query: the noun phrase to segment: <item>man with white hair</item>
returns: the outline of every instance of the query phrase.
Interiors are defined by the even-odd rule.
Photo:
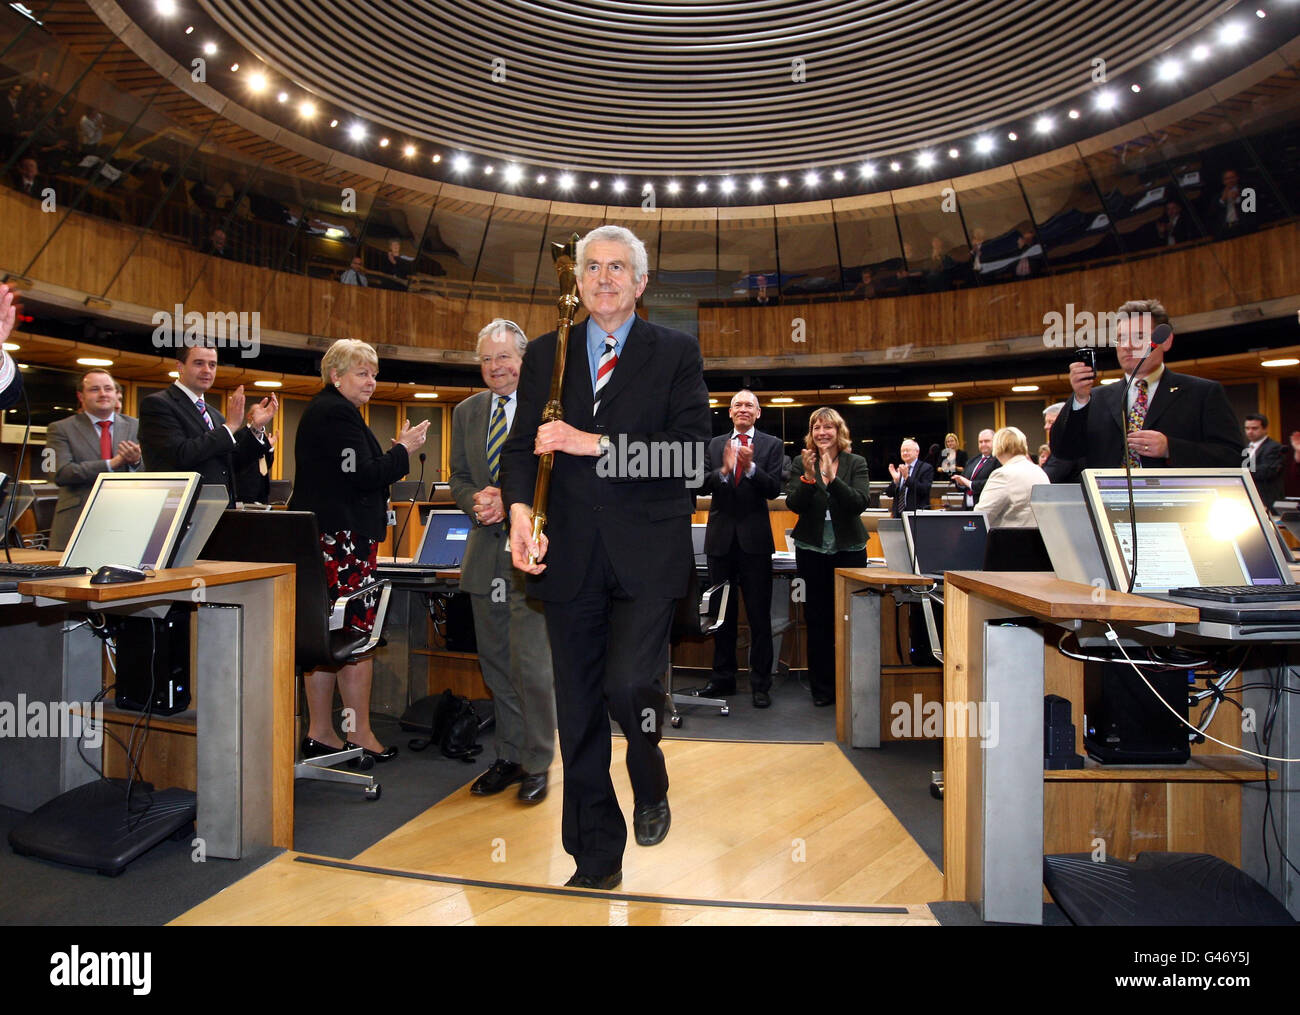
[[[508,525],[500,488],[501,452],[516,414],[519,372],[529,342],[515,323],[498,317],[487,325],[478,334],[477,352],[486,389],[459,403],[453,412],[449,486],[458,506],[475,521],[466,543],[461,568],[460,589],[471,596],[480,668],[494,701],[497,760],[472,784],[472,795],[495,795],[519,782],[518,798],[527,803],[539,803],[548,793],[548,769],[553,758],[556,721],[550,648],[541,603],[527,598],[523,574],[510,566]]]
[[[889,469],[892,481],[885,494],[893,498],[892,515],[900,518],[903,513],[930,509],[930,493],[934,478],[934,467],[923,461],[918,461],[919,446],[915,440],[907,438],[900,445],[901,464],[897,466],[890,464]]]
[[[549,396],[557,343],[554,331],[530,342],[520,375],[518,413],[503,456],[502,496],[510,515],[514,566],[529,574],[528,591],[544,602],[552,654],[559,735],[564,765],[563,844],[578,866],[568,886],[608,890],[620,885],[627,827],[609,774],[611,715],[623,730],[634,801],[633,824],[639,846],[660,843],[669,831],[668,778],[660,744],[666,700],[662,680],[669,662],[669,635],[677,601],[687,595],[693,562],[690,520],[695,498],[686,476],[628,467],[630,460],[655,448],[677,450],[677,462],[698,461],[712,429],[698,340],[682,332],[650,324],[636,315],[636,305],[649,279],[644,244],[626,228],[604,225],[583,236],[576,249],[577,286],[588,317],[573,324],[564,368],[563,418],[540,425]],[[546,532],[533,540],[531,514],[539,455],[553,453]]]

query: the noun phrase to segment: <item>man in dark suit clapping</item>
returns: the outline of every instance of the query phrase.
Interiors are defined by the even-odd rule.
[[[953,475],[953,482],[965,488],[965,499],[964,506],[966,510],[973,510],[989,478],[1001,466],[1001,462],[991,454],[994,437],[994,430],[984,429],[978,435],[979,456],[968,462],[965,475]]]
[[[1268,418],[1261,413],[1256,412],[1245,416],[1244,430],[1248,443],[1242,452],[1243,464],[1251,473],[1265,508],[1271,511],[1273,503],[1282,499],[1284,492],[1284,474],[1287,454],[1281,443],[1267,436]]]
[[[234,505],[234,472],[264,455],[268,449],[264,434],[266,424],[274,419],[278,403],[275,395],[263,399],[248,411],[248,425],[241,425],[245,417],[245,396],[242,384],[231,394],[228,401],[233,427],[215,407],[207,404],[206,397],[216,378],[217,352],[213,347],[180,347],[176,363],[179,376],[172,386],[145,398],[140,404],[140,441],[147,471],[193,471],[201,474],[203,483],[225,486]]]
[[[934,468],[923,461],[918,461],[919,445],[913,439],[905,439],[900,446],[901,465],[889,464],[889,470],[892,481],[884,493],[893,499],[892,515],[899,518],[905,512],[930,509],[930,493],[934,478]]]
[[[772,558],[774,544],[767,501],[780,495],[783,447],[779,438],[758,431],[754,425],[762,411],[754,393],[743,389],[732,398],[730,409],[733,431],[715,437],[709,444],[704,491],[712,495],[705,538],[710,585],[730,579],[737,584],[744,599],[750,633],[750,688],[754,707],[769,708],[773,651],[771,632]],[[714,634],[714,658],[711,678],[701,695],[720,698],[736,692],[738,603],[734,595],[730,600],[725,622]]]
[[[694,500],[684,463],[694,459],[699,473],[710,432],[708,400],[698,340],[684,333],[645,322],[634,311],[649,278],[645,246],[628,229],[607,225],[589,232],[578,244],[576,267],[580,296],[589,317],[574,323],[564,367],[563,418],[538,426],[549,392],[556,352],[555,332],[530,342],[520,374],[518,413],[504,452],[502,496],[510,511],[513,564],[530,575],[529,592],[544,602],[552,652],[559,735],[564,765],[563,843],[578,867],[568,886],[609,890],[621,883],[626,826],[609,773],[611,750],[609,716],[615,717],[627,738],[627,764],[634,795],[633,825],[638,845],[655,845],[666,836],[670,823],[666,766],[659,746],[666,702],[662,680],[669,661],[669,637],[676,601],[687,593],[693,556],[689,525]],[[553,453],[547,531],[534,543],[530,518],[538,455]]]

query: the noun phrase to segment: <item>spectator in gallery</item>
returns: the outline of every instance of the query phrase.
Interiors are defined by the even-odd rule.
[[[78,139],[80,147],[83,151],[96,148],[102,143],[104,132],[104,122],[103,115],[99,110],[90,109],[80,119],[78,127]]]
[[[208,241],[203,248],[203,253],[215,257],[227,259],[232,257],[228,244],[228,238],[224,229],[217,227],[212,232]]]
[[[1175,199],[1166,202],[1163,215],[1155,224],[1158,245],[1171,247],[1191,239],[1195,234],[1193,224],[1184,213],[1181,203]]]
[[[941,236],[933,236],[931,240],[931,254],[924,264],[924,277],[927,292],[940,292],[950,288],[952,273],[955,263],[947,252],[947,246]]]
[[[1042,251],[1032,226],[1026,224],[1020,227],[1017,239],[1017,248],[1019,256],[1014,269],[1014,275],[1017,279],[1030,277],[1038,272],[1041,267]]]
[[[777,294],[775,288],[770,288],[767,276],[763,274],[756,276],[756,287],[753,291],[753,302],[757,305],[771,305],[777,303]]]
[[[26,155],[19,160],[17,166],[10,176],[11,186],[23,193],[40,200],[42,191],[48,185],[40,174],[36,158],[30,155]]]
[[[405,290],[408,286],[412,260],[401,254],[401,242],[397,238],[389,241],[388,247],[381,261],[379,270],[390,277],[389,282],[391,287]]]
[[[364,271],[362,258],[357,255],[352,258],[350,267],[341,274],[340,282],[345,285],[368,287],[369,283]]]
[[[982,248],[986,239],[985,229],[977,227],[971,231],[970,240],[970,249],[971,269],[977,275],[982,269]]]
[[[1224,170],[1221,176],[1221,189],[1212,210],[1215,235],[1221,238],[1234,235],[1246,230],[1249,226],[1251,212],[1244,208],[1242,199],[1243,189],[1238,171],[1232,167]]]

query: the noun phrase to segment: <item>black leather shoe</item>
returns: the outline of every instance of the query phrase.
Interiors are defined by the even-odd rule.
[[[622,873],[621,869],[609,875],[587,875],[576,873],[565,883],[565,887],[600,890],[611,890],[618,887],[622,880]]]
[[[770,707],[771,703],[770,694],[766,691],[759,691],[757,690],[752,692],[752,700],[755,708],[764,709]]]
[[[347,748],[344,746],[336,747],[320,742],[309,737],[305,737],[301,743],[301,752],[304,759],[309,759],[340,752]]]
[[[363,752],[363,756],[370,759],[375,762],[386,762],[395,758],[398,754],[398,748],[392,745],[381,752],[376,752],[349,741],[345,743],[345,749],[360,748]]]
[[[671,815],[667,798],[655,804],[642,805],[638,804],[634,806],[634,829],[636,842],[643,846],[651,846],[663,841],[669,830],[671,822]]]
[[[497,759],[490,768],[475,781],[471,788],[471,794],[480,796],[493,795],[503,791],[510,785],[525,778],[526,774],[519,764]]]
[[[695,696],[710,698],[719,698],[736,694],[736,687],[734,681],[729,682],[710,680],[703,688],[695,692]]]
[[[521,781],[518,796],[520,800],[529,803],[538,803],[546,798],[548,790],[548,772],[544,772],[537,774],[526,774]]]
[[[820,707],[830,706],[835,704],[835,699],[831,697],[823,695],[813,695],[813,706]]]

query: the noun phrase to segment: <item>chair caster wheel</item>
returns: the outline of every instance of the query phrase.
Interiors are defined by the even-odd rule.
[[[374,767],[375,762],[374,759],[366,755],[362,755],[357,761],[358,762],[357,767],[362,771],[367,771]]]
[[[380,799],[382,790],[381,785],[376,783],[372,786],[365,789],[364,794],[366,799],[372,801]]]
[[[720,707],[720,715],[725,716],[730,715],[730,707],[726,705]]]
[[[682,724],[682,716],[675,714],[670,717],[670,723],[673,728],[681,728]]]
[[[944,773],[941,771],[932,772],[932,777],[929,788],[930,795],[935,799],[942,800],[944,796]]]

